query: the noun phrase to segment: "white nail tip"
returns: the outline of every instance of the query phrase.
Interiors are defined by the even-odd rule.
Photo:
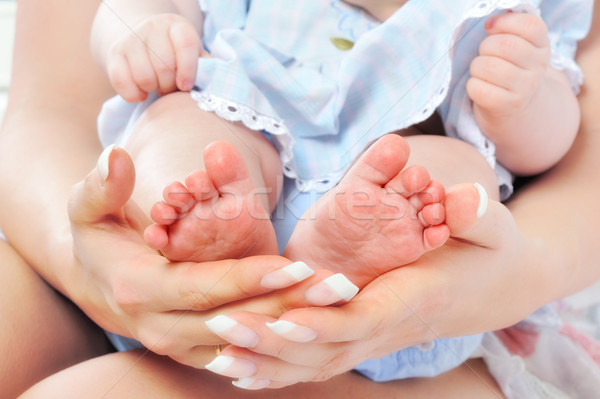
[[[279,320],[273,323],[266,323],[266,325],[270,330],[279,335],[289,340],[296,342],[309,342],[314,340],[317,336],[316,332],[306,327],[300,326],[292,322],[287,321],[283,320]]]
[[[233,385],[239,388],[246,389],[256,390],[265,388],[270,385],[270,380],[266,379],[258,378],[246,377],[244,378],[240,378],[236,381],[232,381]]]
[[[112,144],[105,148],[98,159],[97,164],[97,169],[102,179],[102,181],[106,181],[108,177],[109,173],[109,158],[112,151],[117,147],[113,144]]]
[[[287,273],[298,282],[303,280],[309,277],[314,274],[314,270],[313,270],[307,265],[303,262],[295,262],[282,268],[281,270]]]
[[[205,364],[205,368],[210,371],[220,374],[232,365],[235,359],[233,357],[220,355],[216,357],[213,361],[206,365]]]
[[[359,288],[352,283],[342,274],[338,273],[323,280],[323,283],[327,284],[329,288],[339,295],[342,300],[346,301],[350,301],[358,292]]]
[[[267,327],[277,334],[280,335],[284,335],[289,332],[297,326],[296,324],[288,321],[283,320],[279,320],[273,323],[266,323]]]
[[[486,191],[483,186],[478,183],[474,183],[474,186],[477,190],[480,198],[479,205],[477,211],[477,217],[480,218],[486,213],[488,205],[488,196]]]
[[[240,379],[236,381],[232,381],[232,384],[237,387],[239,388],[246,389],[250,387],[256,380],[253,378],[248,378],[250,377],[246,378],[240,378]]]
[[[223,315],[219,315],[210,320],[205,321],[206,326],[213,332],[218,335],[236,326],[239,323],[233,319]]]
[[[278,269],[266,274],[261,280],[261,285],[266,288],[274,289],[279,288],[284,288],[304,280],[314,274],[313,270],[303,262],[294,262],[280,269]]]

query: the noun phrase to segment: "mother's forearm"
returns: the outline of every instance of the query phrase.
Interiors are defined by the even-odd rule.
[[[598,184],[598,174],[600,170],[600,118],[598,118],[598,108],[600,104],[600,77],[597,73],[600,68],[600,1],[596,1],[595,13],[591,33],[579,47],[578,61],[585,74],[585,83],[579,98],[581,109],[581,126],[574,145],[567,155],[556,167],[527,186],[509,205],[522,232],[531,237],[538,237],[543,244],[540,260],[529,274],[533,280],[531,285],[538,288],[531,295],[541,295],[540,301],[545,302],[571,294],[597,281],[600,277],[600,247],[598,243],[598,227],[600,223],[600,214],[597,210],[600,188]]]
[[[67,200],[71,187],[92,168],[100,147],[93,134],[85,134],[86,123],[73,115],[74,109],[49,110],[42,108],[26,106],[20,111],[16,106],[9,110],[0,138],[0,174],[2,178],[0,189],[3,205],[0,210],[0,224],[8,239],[34,268],[53,286],[66,294],[64,289],[65,279],[74,275],[68,270],[72,253],[72,244],[67,213]]]
[[[102,101],[111,91],[89,55],[88,37],[84,34],[78,35],[66,34],[73,31],[88,32],[95,9],[87,2],[75,2],[60,0],[44,5],[32,0],[21,0],[18,7],[12,79],[6,116],[0,135],[0,193],[3,205],[0,210],[0,225],[11,242],[48,282],[65,293],[65,279],[74,276],[69,269],[71,253],[70,229],[67,214],[67,199],[72,185],[83,178],[92,167],[100,151],[100,146],[96,137],[95,120]],[[73,21],[67,27],[53,23],[60,13],[60,20]]]
[[[530,265],[531,269],[525,273],[532,279],[531,286],[536,288],[532,295],[542,295],[539,299],[543,303],[569,295],[591,284],[600,278],[600,250],[597,239],[597,227],[600,223],[600,215],[597,211],[597,199],[600,194],[600,189],[597,183],[600,166],[600,136],[583,125],[576,140],[575,145],[564,160],[554,169],[527,186],[509,205],[521,232],[528,237],[537,238],[540,243],[538,261]]]

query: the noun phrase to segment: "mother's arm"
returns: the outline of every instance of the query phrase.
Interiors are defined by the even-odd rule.
[[[0,139],[0,166],[3,182],[0,188],[4,205],[0,211],[0,222],[6,235],[17,249],[45,280],[68,296],[75,297],[79,294],[68,291],[72,285],[70,280],[79,274],[71,268],[72,244],[66,206],[70,188],[92,168],[101,150],[99,142],[95,135],[95,121],[103,100],[110,96],[111,90],[99,69],[88,55],[88,33],[98,1],[74,2],[59,0],[43,6],[33,1],[19,1],[18,6],[12,80],[9,95],[9,102]]]

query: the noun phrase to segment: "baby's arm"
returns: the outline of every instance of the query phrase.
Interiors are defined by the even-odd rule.
[[[198,4],[192,0],[153,0],[147,1],[121,0],[109,4],[102,2],[96,15],[92,30],[91,42],[93,55],[105,70],[114,89],[126,100],[132,102],[143,101],[149,92],[158,90],[162,95],[177,90],[190,90],[194,83],[197,60],[202,51],[201,37],[203,16]]]
[[[516,174],[526,175],[539,173],[551,167],[566,154],[572,143],[579,127],[580,115],[578,103],[565,74],[550,66],[551,50],[546,25],[539,17],[530,14],[508,13],[489,19],[486,23],[486,30],[489,35],[480,46],[480,55],[474,59],[470,67],[471,77],[467,84],[467,92],[474,104],[474,116],[481,130],[496,146],[496,157],[501,164]]]

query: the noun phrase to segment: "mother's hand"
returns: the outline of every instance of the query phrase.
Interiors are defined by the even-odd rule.
[[[518,232],[511,218],[502,218],[504,233],[497,236],[496,247],[485,247],[463,241],[452,240],[443,247],[427,254],[413,264],[390,271],[368,285],[350,302],[338,307],[306,308],[291,310],[280,317],[279,322],[269,328],[265,324],[279,321],[273,318],[246,312],[237,312],[228,316],[257,333],[260,338],[254,347],[246,349],[231,345],[221,353],[234,358],[234,366],[229,364],[232,359],[220,360],[209,368],[220,374],[244,379],[239,383],[253,390],[264,387],[277,388],[303,381],[321,381],[351,369],[366,360],[379,358],[409,346],[432,341],[437,338],[470,335],[511,325],[527,315],[541,304],[529,297],[531,292],[523,287],[535,279],[536,268],[532,259],[539,254],[537,242],[527,240]],[[507,216],[505,208],[497,203],[491,204],[488,212],[475,228],[484,224],[489,213],[502,212]]]
[[[69,291],[69,296],[98,324],[109,331],[138,339],[146,347],[159,354],[167,355],[180,362],[196,367],[203,367],[214,355],[215,345],[224,342],[207,329],[205,322],[221,313],[230,313],[243,309],[276,317],[290,309],[318,301],[323,298],[304,296],[308,286],[313,285],[333,273],[320,271],[313,275],[313,271],[302,263],[293,263],[279,256],[263,256],[198,264],[191,262],[172,263],[146,246],[142,237],[142,230],[148,223],[147,219],[130,199],[136,175],[131,160],[124,151],[107,149],[99,159],[98,167],[73,189],[69,204],[75,255],[72,271],[78,284],[68,284],[77,289]]]

